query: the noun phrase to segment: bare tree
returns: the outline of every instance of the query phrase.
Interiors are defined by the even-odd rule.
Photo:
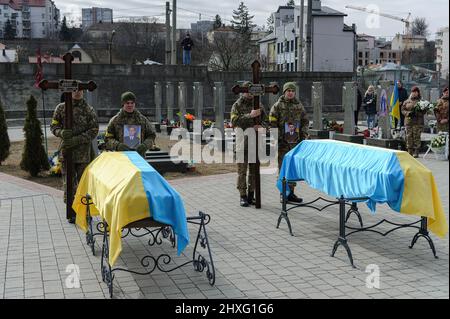
[[[252,62],[255,58],[257,56],[256,47],[251,46],[246,36],[240,34],[235,32],[215,32],[213,40],[209,45],[209,51],[212,53],[209,61],[209,67],[211,70],[222,71],[238,71],[249,70]]]
[[[429,34],[428,28],[429,26],[425,18],[418,17],[414,19],[412,23],[412,34],[414,35],[418,35],[427,37]]]
[[[161,25],[156,23],[154,20],[141,20],[138,22],[133,21],[126,23],[120,23],[116,31],[116,35],[114,41],[114,55],[122,59],[127,60],[131,63],[144,60],[148,58],[160,62],[164,62],[164,40],[160,35],[165,32],[161,29]]]

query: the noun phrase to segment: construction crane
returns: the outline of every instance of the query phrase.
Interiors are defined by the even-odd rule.
[[[407,18],[403,18],[384,13],[382,13],[376,10],[373,10],[363,7],[348,5],[347,4],[346,8],[357,10],[369,13],[374,14],[388,18],[403,22],[405,26],[404,34],[409,36],[412,34],[410,18],[411,18],[411,13],[408,13],[408,14]]]

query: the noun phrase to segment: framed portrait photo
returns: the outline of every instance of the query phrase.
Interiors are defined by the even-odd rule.
[[[287,122],[286,124],[285,122],[283,137],[284,141],[288,143],[289,144],[297,144],[300,140],[300,123],[298,122]]]
[[[141,126],[139,125],[124,125],[124,132],[123,143],[132,149],[136,149],[136,148],[140,143],[141,145]]]

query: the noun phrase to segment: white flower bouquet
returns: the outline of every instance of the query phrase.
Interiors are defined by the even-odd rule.
[[[436,150],[445,147],[446,142],[446,138],[445,135],[441,134],[435,137],[431,140],[431,148]]]
[[[434,105],[428,101],[426,100],[420,100],[422,101],[418,101],[414,107],[413,112],[416,113],[426,113],[431,111],[434,110]]]

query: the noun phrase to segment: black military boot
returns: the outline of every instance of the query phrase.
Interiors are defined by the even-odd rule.
[[[248,201],[247,196],[241,196],[240,201],[240,206],[243,207],[248,207],[249,205]]]
[[[292,192],[291,192],[287,198],[288,203],[289,202],[298,203],[298,204],[303,202],[303,199],[298,197]]]
[[[255,205],[254,191],[253,193],[253,191],[249,191],[248,193],[247,200],[249,205]]]

